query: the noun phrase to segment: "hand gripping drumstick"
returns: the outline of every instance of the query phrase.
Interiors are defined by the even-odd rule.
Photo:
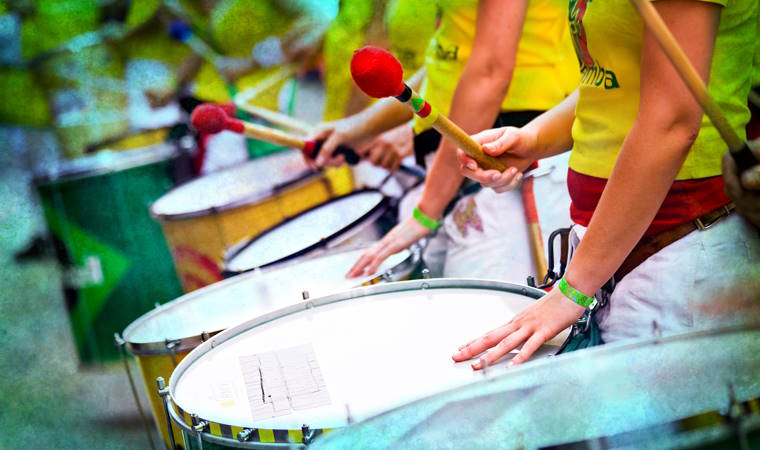
[[[220,106],[207,103],[196,106],[191,115],[191,122],[198,131],[209,134],[214,134],[226,130],[242,134],[257,139],[275,144],[300,149],[308,157],[312,159],[318,155],[324,141],[305,141],[300,138],[281,131],[230,117]],[[340,146],[333,152],[334,155],[343,154],[347,162],[352,165],[358,163],[360,158],[353,149]]]
[[[740,139],[720,110],[718,106],[709,94],[704,82],[679,45],[654,7],[649,0],[631,0],[646,26],[653,35],[664,52],[670,60],[685,83],[721,136],[724,141],[728,144],[729,150],[736,163],[740,174],[755,165],[760,164],[745,142]]]
[[[400,64],[392,54],[378,47],[366,46],[354,52],[351,64],[351,74],[358,87],[368,95],[376,98],[392,96],[411,107],[417,115],[428,120],[433,128],[452,141],[483,168],[497,170],[501,173],[508,168],[503,162],[484,153],[481,146],[465,132],[445,116],[440,113],[402,80],[402,69]],[[536,211],[531,182],[523,196],[523,201],[530,234],[530,243],[534,258],[537,279],[542,279],[547,270],[547,264],[543,248],[542,238]]]

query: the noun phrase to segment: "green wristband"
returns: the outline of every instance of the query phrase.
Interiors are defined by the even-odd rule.
[[[418,207],[415,207],[413,211],[413,216],[417,221],[420,224],[424,227],[432,231],[436,230],[441,224],[441,221],[432,218],[426,215],[420,211]]]
[[[568,299],[585,308],[593,310],[597,305],[597,301],[595,297],[586,295],[573,287],[567,282],[565,278],[562,278],[558,284],[558,288]]]

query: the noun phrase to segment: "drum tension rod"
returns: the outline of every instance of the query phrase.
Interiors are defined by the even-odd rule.
[[[114,339],[126,372],[133,396],[142,422],[145,429],[147,438],[151,449],[155,450],[155,446],[153,440],[150,429],[150,425],[142,407],[134,381],[129,366],[124,349],[126,342],[118,333],[114,333]]]
[[[157,394],[161,397],[163,404],[165,414],[165,418],[168,430],[168,433],[171,444],[172,449],[177,449],[176,443],[174,437],[173,429],[169,412],[169,408],[166,396],[169,395],[169,390],[165,383],[164,377],[159,376],[156,380],[157,384]]]
[[[238,441],[242,442],[246,442],[250,440],[252,433],[257,429],[253,428],[245,428],[245,429],[237,434],[237,437]]]
[[[305,424],[303,424],[301,428],[303,438],[301,442],[305,445],[310,445],[313,441],[316,438],[317,434],[315,430],[311,430],[309,426]]]

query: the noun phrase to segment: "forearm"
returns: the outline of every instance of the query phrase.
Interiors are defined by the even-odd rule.
[[[364,110],[345,119],[351,121],[353,132],[357,140],[364,140],[371,139],[384,132],[404,123],[409,121],[413,116],[412,111],[405,105],[394,98],[384,98],[376,102]]]
[[[178,86],[183,86],[190,82],[196,76],[200,69],[203,61],[201,57],[194,53],[191,53],[186,59],[181,62],[175,71],[175,78]]]
[[[573,144],[572,135],[572,127],[575,117],[575,112],[578,96],[577,88],[573,93],[556,106],[537,117],[523,128],[536,136],[536,145],[535,154],[537,160],[565,152],[571,148]]]
[[[566,277],[569,283],[577,289],[589,295],[597,291],[615,272],[642,236],[653,220],[687,155],[694,136],[690,126],[673,126],[664,121],[658,124],[656,116],[646,120],[635,123],[624,143],[617,161],[592,218],[586,233],[568,268]]]
[[[467,133],[472,134],[491,127],[498,116],[501,103],[508,87],[511,70],[504,74],[496,76],[492,74],[470,73],[465,70],[452,100],[449,117]],[[462,182],[463,178],[459,171],[459,162],[456,156],[456,145],[444,137],[440,144],[426,180],[426,185],[419,207],[425,214],[436,218],[441,217],[447,205],[454,197]]]

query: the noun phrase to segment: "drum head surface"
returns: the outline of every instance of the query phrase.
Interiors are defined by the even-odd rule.
[[[215,208],[231,207],[263,198],[278,186],[297,180],[310,172],[299,151],[288,151],[251,161],[234,168],[206,175],[175,188],[156,201],[150,209],[155,216],[176,216],[196,214]]]
[[[672,440],[685,430],[677,421],[711,411],[726,412],[730,403],[731,389],[739,403],[760,397],[760,328],[756,327],[720,332],[698,332],[648,341],[621,342],[527,363],[497,378],[427,398],[381,415],[318,440],[313,449],[365,448],[386,449],[415,448],[457,448],[456,443],[466,442],[470,448],[537,448],[568,444],[574,448],[636,448],[671,448]],[[576,443],[601,438],[586,445]]]
[[[305,212],[296,217],[281,224],[252,241],[230,259],[225,267],[232,272],[240,272],[264,266],[314,246],[337,233],[346,229],[369,213],[381,203],[384,197],[379,191],[365,191],[355,193],[336,199]]]
[[[172,396],[177,406],[206,420],[237,426],[267,429],[301,429],[303,423],[316,430],[347,425],[347,408],[354,420],[361,420],[433,393],[481,380],[482,374],[471,370],[470,362],[454,363],[450,357],[460,345],[505,322],[533,302],[533,298],[516,293],[521,287],[508,284],[513,291],[468,287],[438,288],[453,280],[430,280],[395,283],[354,290],[322,301],[266,322],[266,318],[225,331],[197,349],[192,358],[184,360],[171,378]],[[453,279],[461,286],[486,286],[485,282]],[[423,283],[431,285],[427,290],[414,289]],[[553,352],[557,347],[544,346],[542,352]],[[505,371],[502,364],[493,371]],[[361,296],[367,292],[380,292],[386,292]]]
[[[394,268],[410,257],[410,252],[406,250],[393,255],[384,262],[374,276],[346,279],[345,275],[364,250],[363,249],[331,253],[304,260],[298,260],[286,265],[244,274],[185,295],[139,318],[124,331],[124,339],[131,344],[163,343],[167,340],[181,339],[200,335],[204,332],[213,333],[280,308],[302,301],[302,293],[307,290],[311,298],[339,292],[358,286],[376,276]]]

